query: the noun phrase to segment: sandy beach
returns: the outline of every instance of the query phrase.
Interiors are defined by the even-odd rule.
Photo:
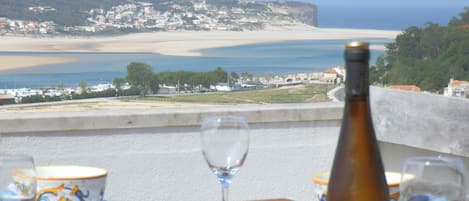
[[[5,36],[0,38],[0,51],[37,52],[151,52],[166,55],[189,56],[201,56],[201,53],[196,51],[201,49],[222,47],[248,44],[285,41],[298,40],[321,40],[344,39],[367,38],[386,38],[393,39],[401,32],[397,31],[377,30],[347,29],[332,29],[318,28],[302,25],[290,27],[273,27],[260,31],[246,31],[242,32],[226,31],[177,31],[131,34],[122,36],[108,37],[48,37],[38,38]],[[17,58],[2,58],[7,65],[7,68],[0,68],[0,70],[30,67],[36,65],[51,64],[43,62],[74,62],[63,58],[50,58],[46,59],[34,58],[28,58],[30,65],[26,65],[23,59]],[[370,46],[374,49],[382,49],[385,47],[375,46]],[[0,66],[4,66],[1,62]]]
[[[15,69],[31,67],[36,66],[40,64],[41,65],[57,64],[74,62],[77,60],[73,58],[60,57],[42,56],[0,56],[0,71],[14,70]]]

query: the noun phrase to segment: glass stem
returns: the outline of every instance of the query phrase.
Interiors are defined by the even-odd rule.
[[[228,187],[222,187],[222,201],[228,201],[228,197],[229,191]]]

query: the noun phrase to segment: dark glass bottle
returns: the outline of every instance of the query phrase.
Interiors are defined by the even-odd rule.
[[[389,201],[389,195],[383,166],[380,153],[373,126],[369,102],[369,59],[370,57],[369,44],[362,42],[351,42],[346,44],[345,49],[346,77],[346,95],[344,113],[337,147],[328,187],[327,201]]]

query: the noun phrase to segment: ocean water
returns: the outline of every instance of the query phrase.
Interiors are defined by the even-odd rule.
[[[417,26],[421,27],[430,22],[442,25],[447,25],[450,19],[457,16],[464,10],[464,6],[433,6],[429,5],[415,6],[353,6],[325,6],[318,7],[318,23],[319,27],[338,28],[374,29],[403,30],[411,26]],[[469,1],[466,5],[469,6]]]
[[[247,71],[257,75],[295,73],[320,71],[343,64],[343,45],[346,40],[309,40],[307,41],[298,41],[258,44],[202,50],[203,56],[199,57],[170,56],[148,53],[74,53],[0,52],[0,55],[44,55],[76,58],[79,62],[64,64],[48,65],[25,69],[4,72],[0,72],[0,88],[41,87],[55,87],[62,83],[70,87],[77,86],[81,79],[91,85],[103,83],[111,83],[114,78],[126,76],[126,64],[134,61],[148,63],[153,67],[155,72],[183,70],[201,72],[211,70],[219,66],[230,72],[242,72]],[[323,6],[318,8],[319,27],[401,30],[413,25],[422,26],[429,21],[445,25],[453,16],[457,16],[464,8],[456,6],[431,7],[433,6],[411,7],[382,6],[378,7]],[[363,39],[374,45],[380,45],[392,41],[388,39]],[[375,62],[376,57],[384,53],[383,51],[372,51],[371,64]]]
[[[430,0],[427,5],[410,6],[408,5],[390,5],[386,6],[368,5],[359,6],[341,5],[324,5],[318,7],[318,26],[326,28],[348,28],[371,29],[396,30],[404,30],[411,26],[416,26],[420,27],[424,26],[429,22],[445,25],[454,17],[458,16],[464,10],[464,6],[469,7],[469,1],[465,0],[466,4],[465,6],[455,5],[432,5]]]
[[[0,88],[41,87],[55,87],[62,83],[69,87],[77,86],[81,79],[89,84],[111,83],[115,77],[125,77],[127,64],[134,61],[143,62],[152,66],[155,72],[180,70],[200,72],[208,71],[220,67],[229,72],[236,72],[240,73],[246,71],[258,75],[295,73],[320,71],[343,64],[343,46],[346,40],[309,40],[247,45],[201,50],[203,56],[198,57],[176,56],[167,56],[149,53],[49,53],[27,52],[20,53],[16,52],[0,52],[0,55],[22,55],[70,57],[78,60],[78,62],[63,64],[48,65],[5,72],[0,73]],[[376,45],[381,45],[391,41],[388,39],[362,39]],[[372,62],[377,58],[384,51],[372,51]]]

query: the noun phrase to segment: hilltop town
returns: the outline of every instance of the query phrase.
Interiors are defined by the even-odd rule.
[[[312,4],[293,2],[260,2],[241,0],[231,4],[209,3],[204,0],[193,0],[188,2],[167,1],[156,5],[154,3],[137,1],[113,6],[107,9],[95,7],[82,11],[86,16],[86,20],[82,21],[80,25],[58,24],[54,18],[43,18],[51,21],[40,21],[16,19],[0,16],[0,34],[93,34],[100,33],[104,34],[176,30],[180,29],[189,30],[227,30],[232,31],[261,30],[266,26],[283,26],[300,23],[317,26],[316,7]],[[25,7],[26,12],[33,16],[51,16],[59,12],[60,8],[55,8],[51,5]]]

